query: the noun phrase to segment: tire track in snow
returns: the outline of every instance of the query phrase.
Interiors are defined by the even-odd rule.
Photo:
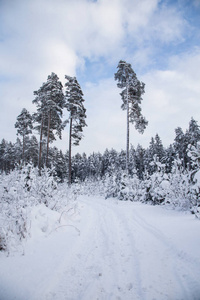
[[[101,267],[101,275],[98,282],[97,280],[88,287],[80,299],[130,299],[144,299],[141,292],[138,288],[139,284],[135,285],[134,280],[138,282],[138,273],[136,273],[136,263],[135,258],[133,255],[134,250],[131,246],[130,250],[127,254],[127,248],[130,249],[130,240],[125,238],[127,232],[121,225],[118,217],[109,206],[105,205],[105,203],[101,198],[100,203],[95,203],[98,207],[98,211],[95,212],[98,225],[97,237],[99,253],[98,252],[99,260],[99,264]]]
[[[113,209],[113,203],[107,203],[101,198],[99,203],[95,198],[95,205],[93,206],[90,199],[84,199],[83,203],[87,208],[89,221],[87,225],[87,229],[83,226],[83,233],[81,230],[81,239],[78,238],[70,259],[66,257],[57,269],[54,276],[49,284],[52,288],[47,287],[43,293],[45,300],[60,300],[64,299],[71,300],[86,300],[90,299],[95,300],[133,300],[146,300],[140,284],[139,260],[137,258],[137,249],[134,248],[134,239],[130,240],[130,233],[119,215]]]
[[[77,236],[73,243],[68,248],[64,256],[60,258],[60,262],[52,273],[50,277],[48,277],[42,288],[36,292],[31,299],[33,300],[44,299],[48,300],[52,299],[63,300],[70,300],[81,299],[79,295],[84,287],[83,286],[85,278],[93,277],[92,271],[85,263],[95,248],[90,241],[95,234],[96,227],[95,226],[95,216],[92,208],[88,207],[87,210],[88,216],[87,221],[81,229],[80,227],[80,236]],[[63,239],[65,236],[63,233]],[[58,254],[60,254],[58,248]],[[58,243],[58,247],[60,246]]]
[[[160,292],[158,288],[156,292],[148,291],[148,295],[152,293],[152,295],[160,293],[160,299],[195,300],[200,300],[200,287],[199,283],[200,277],[200,262],[182,251],[177,250],[172,242],[160,231],[149,223],[136,212],[133,213],[133,221],[138,228],[140,233],[147,238],[148,238],[150,246],[148,251],[148,244],[138,238],[139,246],[143,253],[141,251],[141,262],[143,261],[142,257],[149,254],[149,259],[143,267],[143,277],[147,270],[151,271],[153,268],[157,269],[157,282],[161,284]],[[151,261],[154,256],[154,266]],[[153,288],[155,284],[151,284],[149,287]],[[154,251],[156,255],[152,255]],[[148,270],[148,264],[150,265]],[[152,277],[155,277],[154,273]]]
[[[125,216],[125,212],[127,214],[127,207],[123,212],[123,204],[120,210],[113,206],[112,210],[114,209],[116,214],[121,221],[122,219],[123,227],[125,228],[124,233],[129,232],[129,240],[132,237],[134,247],[132,247],[136,253],[141,255],[136,255],[138,261],[135,265],[140,265],[140,270],[138,278],[141,282],[140,287],[141,295],[141,299],[159,299],[196,300],[200,300],[200,262],[189,255],[175,248],[173,244],[162,232],[142,218],[132,207],[128,215]],[[145,238],[148,239],[148,243],[144,243]]]
[[[137,251],[135,247],[135,242],[130,240],[130,233],[124,223],[119,214],[116,214],[116,211],[113,210],[113,206],[107,205],[101,200],[99,204],[99,213],[100,225],[99,227],[102,233],[102,239],[106,247],[105,251],[111,251],[107,257],[108,262],[112,269],[112,276],[117,273],[117,279],[114,288],[115,294],[111,296],[116,297],[107,299],[144,299],[143,293],[140,285],[140,281],[139,262],[137,259]],[[109,280],[109,276],[105,276],[108,278],[105,280]],[[111,287],[107,287],[111,290]]]
[[[114,264],[109,260],[112,256],[112,252],[108,252],[107,241],[101,227],[101,220],[102,220],[100,212],[95,209],[86,203],[88,216],[87,218],[88,224],[81,229],[81,236],[77,240],[75,245],[72,245],[72,250],[69,255],[67,255],[60,266],[55,271],[55,273],[50,282],[47,283],[46,288],[43,292],[43,299],[65,299],[70,300],[83,299],[122,299],[115,297],[115,292],[114,292],[117,279],[117,272],[113,271]]]
[[[81,199],[87,213],[87,217],[83,217],[84,222],[80,236],[75,241],[71,248],[55,271],[50,281],[47,282],[42,294],[43,295],[42,299],[48,300],[134,300],[199,300],[200,291],[198,283],[200,282],[200,269],[199,262],[193,259],[187,254],[177,250],[165,235],[150,223],[143,219],[138,210],[134,208],[134,203],[123,203],[95,198],[92,204],[92,197],[87,198],[85,197]],[[35,295],[41,295],[40,291]],[[131,209],[126,209],[128,205]],[[34,299],[41,299],[36,297]]]
[[[192,257],[188,254],[182,251],[178,250],[170,240],[159,230],[151,224],[149,223],[136,212],[135,211],[133,216],[135,224],[147,234],[151,236],[151,240],[157,240],[158,249],[163,249],[162,256],[155,248],[154,251],[158,253],[158,258],[161,257],[163,261],[163,266],[166,271],[164,275],[168,276],[168,281],[169,287],[171,285],[175,288],[170,292],[175,294],[168,295],[166,292],[166,299],[174,299],[181,300],[179,299],[188,300],[200,300],[200,261]],[[175,283],[177,283],[179,286],[180,295],[176,295],[178,288]],[[173,284],[170,282],[170,278],[174,281]],[[152,249],[153,248],[151,244]]]

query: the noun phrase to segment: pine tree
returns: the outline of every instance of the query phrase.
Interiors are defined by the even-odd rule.
[[[77,178],[82,181],[86,178],[86,172],[87,166],[85,162],[86,154],[83,154],[83,156],[78,153],[77,153],[74,158],[73,163],[73,167],[72,167],[74,174],[75,172],[74,177]]]
[[[158,134],[156,134],[155,139],[155,155],[156,153],[158,158],[161,163],[163,156],[164,158],[165,152],[161,139]]]
[[[144,159],[145,154],[145,150],[139,143],[136,149],[135,160],[135,164],[137,172],[137,174],[139,178],[139,179],[143,179],[143,174],[145,170]]]
[[[0,144],[0,169],[2,172],[6,171],[5,155],[6,150],[7,146],[7,143],[5,139],[2,139],[1,143]]]
[[[57,181],[62,182],[60,183],[64,182],[64,178],[66,178],[67,172],[67,165],[65,157],[62,151],[57,149],[56,147],[52,147],[54,148],[50,148],[51,158],[51,162],[53,166],[55,169],[55,174],[57,178]]]
[[[109,162],[108,171],[110,174],[115,173],[116,173],[117,169],[119,169],[118,156],[118,154],[116,150],[112,149],[109,152]]]
[[[171,173],[172,168],[176,153],[175,152],[173,145],[170,145],[167,149],[166,147],[165,154],[163,161],[165,163],[166,167],[166,173]]]
[[[163,164],[159,161],[159,157],[155,154],[152,162],[151,163],[152,166],[154,166],[154,173],[150,176],[148,184],[148,194],[146,195],[149,201],[150,200],[152,203],[153,204],[160,204],[165,200],[167,192],[169,188],[169,184],[168,177],[165,173],[165,164]]]
[[[5,146],[4,150],[3,159],[4,169],[5,173],[9,173],[10,171],[14,169],[15,165],[15,152],[14,145],[10,142],[5,142],[5,143],[4,147]]]
[[[188,135],[189,143],[190,144],[194,146],[196,146],[198,141],[200,141],[200,127],[197,123],[197,121],[195,121],[192,117],[191,120],[189,123],[189,129],[186,134]]]
[[[91,178],[95,178],[96,172],[96,166],[95,162],[96,164],[95,157],[95,153],[94,153],[88,157],[88,161],[89,175]]]
[[[15,163],[16,163],[16,161],[19,166],[22,159],[22,153],[23,147],[20,139],[18,138],[17,138],[15,143],[14,146],[15,159]],[[28,148],[27,138],[25,139],[26,141],[25,140],[26,145],[26,148]],[[26,156],[25,154],[24,157]]]
[[[115,74],[115,78],[118,82],[117,86],[123,90],[120,94],[122,98],[123,103],[121,107],[122,109],[127,111],[127,126],[126,159],[126,170],[128,173],[129,157],[129,123],[135,123],[135,128],[139,133],[143,133],[148,123],[141,113],[141,107],[140,107],[142,99],[142,95],[144,94],[145,90],[144,91],[145,84],[137,79],[137,77],[130,64],[124,61],[120,60],[118,66],[118,70]]]
[[[102,176],[106,175],[107,171],[108,173],[109,163],[109,151],[107,148],[104,152],[103,156],[102,157]]]
[[[186,135],[184,133],[181,127],[179,127],[175,129],[175,132],[176,136],[174,140],[175,141],[174,146],[177,155],[180,160],[181,158],[182,164],[184,168],[185,169],[187,165],[187,154],[186,152],[188,144]]]
[[[34,167],[36,167],[38,163],[38,141],[35,135],[32,135],[30,139],[28,139],[26,143],[27,143],[28,147],[27,145],[27,153],[25,153],[26,158],[27,162],[32,163],[33,163]]]
[[[135,166],[136,168],[135,163],[135,158],[136,152],[132,144],[131,146],[129,156],[129,174],[132,176],[134,176],[135,172]]]
[[[48,163],[49,143],[56,139],[54,133],[56,133],[61,140],[61,132],[63,128],[62,119],[61,120],[62,114],[62,110],[64,106],[64,97],[62,89],[62,84],[59,80],[58,76],[54,73],[51,73],[48,77],[46,82],[42,85],[39,90],[34,92],[34,94],[36,97],[33,101],[37,106],[37,112],[38,113],[34,114],[35,122],[39,124],[35,128],[39,131],[40,135],[39,156],[38,163],[39,169],[41,166],[41,159],[42,151],[43,135],[47,138],[46,147],[47,145],[46,152],[46,166]]]
[[[69,186],[71,183],[71,150],[72,144],[75,145],[79,145],[79,143],[83,136],[83,127],[87,126],[85,121],[86,117],[86,110],[84,107],[83,102],[85,101],[83,98],[83,93],[79,84],[76,78],[77,77],[71,77],[66,75],[65,77],[67,80],[66,84],[65,82],[66,92],[66,96],[65,94],[66,101],[65,106],[69,112],[70,113],[69,120],[70,125],[69,132],[69,169],[68,180]]]
[[[22,161],[24,162],[25,144],[25,139],[28,135],[32,133],[33,126],[32,123],[32,117],[28,111],[26,110],[28,109],[23,108],[21,113],[20,114],[17,118],[17,122],[15,124],[15,128],[17,128],[17,135],[21,135],[22,137]]]
[[[124,171],[125,169],[126,171],[126,151],[122,150],[121,151],[119,154],[118,160],[119,160],[120,169]]]
[[[153,159],[155,154],[156,154],[155,144],[155,140],[152,136],[149,146],[145,152],[145,160],[146,164],[145,165],[146,169],[151,176],[155,171],[155,166],[150,163],[154,160]]]

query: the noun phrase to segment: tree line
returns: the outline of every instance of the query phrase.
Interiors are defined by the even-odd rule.
[[[34,93],[35,98],[32,102],[36,105],[36,112],[30,114],[25,107],[17,118],[15,125],[17,132],[17,139],[15,143],[7,142],[4,138],[0,144],[0,171],[7,173],[18,165],[26,164],[31,162],[41,170],[44,166],[54,168],[56,176],[62,181],[67,177],[69,184],[77,179],[82,181],[89,177],[100,178],[112,172],[122,170],[131,176],[135,171],[140,179],[144,179],[144,173],[147,172],[151,175],[155,170],[155,160],[165,164],[166,172],[170,174],[173,162],[177,157],[180,159],[184,169],[192,168],[192,164],[191,159],[188,155],[188,145],[196,146],[198,141],[200,141],[200,130],[197,122],[192,118],[189,124],[189,128],[185,132],[179,127],[175,129],[175,136],[174,143],[164,149],[161,139],[157,133],[155,137],[152,137],[148,148],[146,149],[139,145],[135,148],[129,145],[129,124],[133,123],[136,129],[139,133],[143,133],[148,123],[141,111],[142,96],[145,92],[145,84],[139,81],[130,64],[120,60],[114,78],[117,82],[117,86],[122,89],[120,95],[122,99],[121,109],[126,110],[127,116],[127,131],[126,140],[127,142],[126,151],[117,152],[113,149],[109,150],[107,148],[103,154],[98,153],[94,153],[88,156],[85,153],[81,154],[78,153],[72,157],[71,150],[72,145],[79,145],[83,135],[83,129],[86,125],[86,110],[84,106],[84,96],[76,77],[65,76],[66,82],[64,86],[65,90],[63,92],[63,86],[58,77],[55,73],[51,73],[48,77],[46,82]],[[69,127],[69,147],[67,152],[65,153],[55,147],[50,147],[50,143],[54,141],[57,135],[61,140],[63,130],[68,123]],[[63,112],[65,108],[68,112],[68,118],[63,121]],[[39,135],[39,141],[33,133],[34,129]]]
[[[184,170],[192,170],[193,167],[191,158],[188,154],[188,148],[192,146],[196,147],[198,142],[200,141],[200,128],[197,122],[191,117],[188,128],[185,132],[179,127],[175,129],[175,135],[174,142],[167,147],[164,147],[161,139],[158,134],[151,138],[149,145],[146,149],[139,144],[136,148],[131,145],[129,153],[129,161],[128,168],[130,176],[136,173],[139,178],[143,179],[146,172],[151,175],[156,171],[155,161],[159,162],[165,165],[165,169],[166,173],[170,173],[172,169],[173,163],[176,159],[179,159]],[[76,180],[84,181],[87,178],[99,179],[103,178],[106,174],[110,175],[114,172],[126,171],[126,151],[122,150],[119,152],[113,149],[106,149],[104,153],[93,153],[90,155],[82,154],[78,153],[71,157],[71,179],[73,183]],[[7,142],[4,138],[0,144],[0,171],[8,173],[14,169],[23,159],[24,163],[31,163],[36,167],[38,164],[38,155],[40,143],[34,135],[28,136],[28,135],[24,137],[26,147],[24,147],[23,142],[18,137],[15,143]],[[68,178],[69,170],[69,150],[65,153],[61,150],[55,147],[49,147],[48,154],[48,163],[54,171],[59,180],[63,181]],[[41,166],[44,166],[46,162],[46,145],[44,142],[42,145],[44,151],[41,160]]]
[[[68,181],[71,185],[71,144],[78,145],[82,137],[82,133],[83,129],[86,125],[85,118],[86,120],[86,110],[83,104],[84,100],[83,97],[83,93],[76,77],[65,76],[66,81],[65,86],[65,95],[63,91],[63,86],[58,77],[55,73],[51,73],[48,77],[46,82],[36,91],[34,91],[35,98],[32,102],[36,105],[37,110],[31,115],[24,107],[18,117],[14,127],[17,129],[17,135],[21,136],[22,140],[23,141],[17,140],[17,150],[22,153],[18,155],[17,162],[24,164],[31,159],[34,164],[38,166],[40,173],[43,166],[49,167],[51,166],[50,151],[50,143],[56,140],[56,134],[61,140],[62,132],[68,122],[69,124],[69,144],[68,167]],[[7,172],[13,167],[13,162],[17,161],[9,155],[3,155],[7,157],[6,161],[2,161],[2,169]],[[29,137],[33,129],[37,131],[39,135],[39,143],[34,135]],[[65,120],[62,119],[64,108],[69,112],[69,117]],[[5,142],[2,140],[2,155],[5,147]],[[23,150],[19,150],[21,146]],[[37,164],[36,161],[36,156],[37,158]]]

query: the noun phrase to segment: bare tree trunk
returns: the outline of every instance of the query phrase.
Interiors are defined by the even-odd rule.
[[[42,141],[43,127],[43,115],[42,117],[41,123],[40,134],[40,140],[39,151],[38,164],[39,172],[40,174],[41,166],[41,162],[42,148]]]
[[[70,124],[69,139],[69,159],[68,170],[69,168],[68,173],[68,185],[71,185],[71,145],[72,137],[71,139],[72,131],[72,118],[70,115]]]
[[[49,149],[49,145],[50,131],[51,117],[51,111],[49,111],[48,120],[48,126],[47,141],[47,145],[46,160],[46,168],[48,165],[48,159]]]
[[[128,90],[129,86],[128,83],[126,88],[127,96],[127,136],[126,151],[126,171],[128,174],[129,160],[129,99]]]

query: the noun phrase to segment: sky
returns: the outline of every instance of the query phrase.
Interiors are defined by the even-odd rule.
[[[200,124],[200,0],[171,0],[167,1],[151,0],[42,0],[0,0],[0,140],[16,141],[16,130],[14,125],[17,117],[25,107],[31,113],[36,112],[36,108],[32,103],[34,96],[33,92],[38,90],[52,72],[56,73],[64,87],[65,81],[65,75],[76,76],[84,94],[87,126],[84,130],[84,136],[79,146],[73,147],[73,153],[84,153],[103,152],[107,149],[113,148],[118,151],[126,148],[126,112],[121,110],[122,101],[120,95],[121,90],[117,87],[117,83],[114,78],[119,60],[124,60],[131,64],[139,80],[145,83],[145,91],[142,102],[142,113],[149,122],[148,126],[142,135],[135,130],[134,125],[130,124],[130,142],[135,148],[139,144],[146,148],[149,144],[152,136],[159,135],[165,147],[173,143],[175,136],[175,128],[180,127],[185,131],[192,117]],[[68,151],[68,126],[63,132],[61,141],[57,140],[53,145],[64,151]],[[67,111],[63,114],[67,119]]]

